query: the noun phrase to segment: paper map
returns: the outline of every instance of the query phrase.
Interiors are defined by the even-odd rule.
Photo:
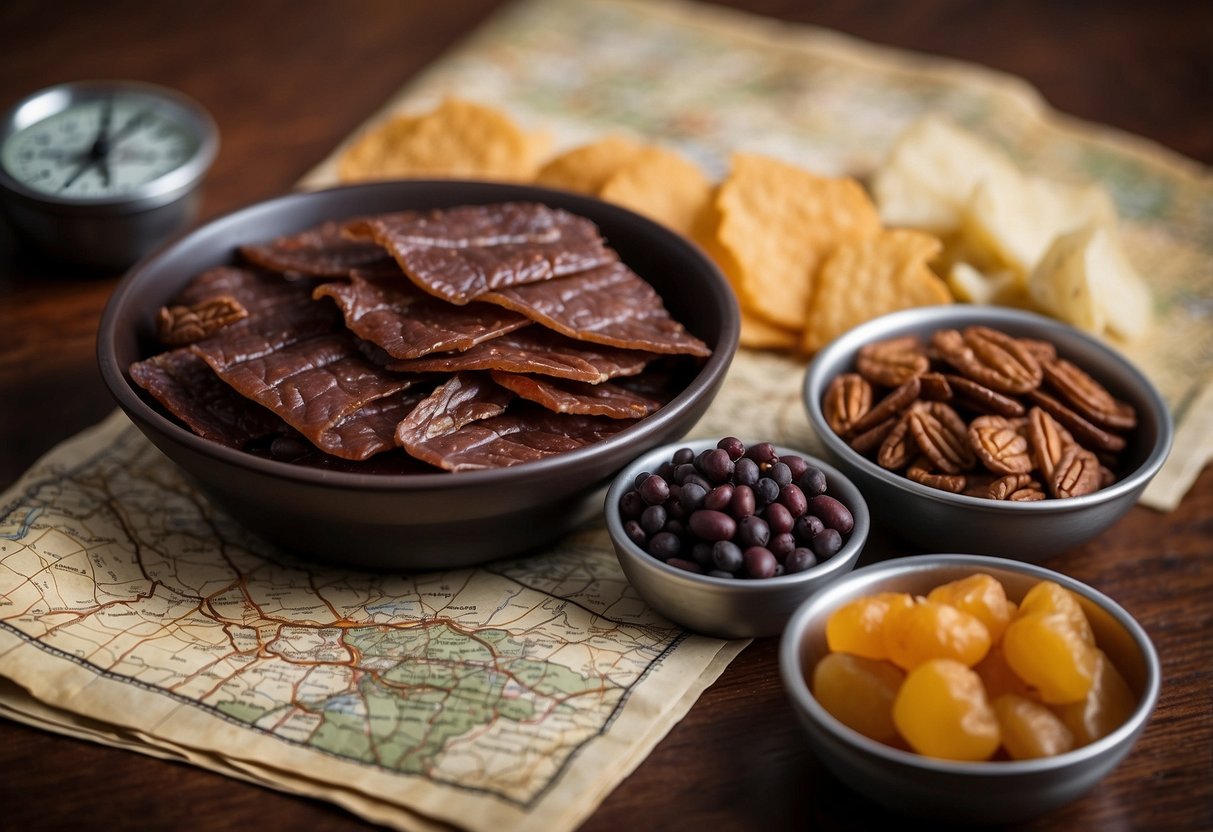
[[[627,584],[599,521],[590,523],[544,553],[474,569],[413,574],[365,574],[301,562],[260,542],[216,510],[119,414],[56,448],[0,497],[0,713],[33,725],[208,768],[275,788],[332,801],[370,820],[400,829],[573,829],[637,765],[745,644],[690,636],[649,612]],[[869,171],[902,126],[932,107],[996,141],[1041,173],[1100,178],[1116,196],[1134,261],[1148,264],[1163,325],[1157,341],[1132,354],[1180,416],[1179,464],[1158,505],[1179,499],[1213,444],[1206,383],[1213,354],[1213,243],[1209,178],[1199,167],[1137,140],[1056,118],[1022,83],[975,68],[884,50],[821,31],[674,3],[525,1],[508,9],[386,104],[383,114],[429,106],[446,94],[494,102],[534,129],[550,131],[557,148],[616,130],[674,144],[718,176],[736,148],[772,153],[828,174]],[[799,399],[804,364],[783,356],[743,351],[695,436],[744,434],[819,453]],[[307,178],[308,187],[333,183],[331,157]]]

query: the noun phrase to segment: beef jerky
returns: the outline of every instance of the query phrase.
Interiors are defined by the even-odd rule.
[[[306,278],[285,279],[280,275],[258,269],[234,266],[218,266],[196,276],[175,296],[170,305],[193,307],[222,298],[234,300],[248,312],[246,319],[257,319],[273,315],[283,308],[314,307],[310,295],[317,282]],[[335,317],[331,310],[320,310],[322,314],[331,319]],[[232,325],[244,325],[242,320]]]
[[[451,419],[414,420],[411,416],[397,427],[397,440],[410,455],[445,470],[456,472],[506,467],[537,460],[592,444],[618,433],[635,421],[591,416],[558,414],[538,407],[523,405],[513,406],[501,414],[473,420]]]
[[[529,324],[529,319],[522,315],[491,304],[472,303],[462,306],[448,304],[421,291],[400,276],[398,270],[396,278],[354,271],[348,282],[327,282],[317,287],[313,296],[333,298],[341,310],[348,328],[361,338],[382,348],[389,356],[400,359],[414,359],[436,352],[461,351]]]
[[[131,365],[129,370],[132,380],[147,391],[170,413],[197,435],[231,448],[244,449],[254,442],[284,432],[287,426],[271,411],[242,396],[221,380],[203,360],[185,347],[161,353]]]
[[[496,383],[516,394],[521,398],[534,402],[553,412],[603,416],[615,419],[638,419],[653,413],[661,407],[660,402],[640,396],[624,388],[609,382],[594,384],[564,380],[553,380],[535,376],[509,373],[494,372],[490,375]]]
[[[542,327],[528,327],[479,344],[461,353],[433,354],[421,359],[388,362],[387,367],[392,370],[412,372],[452,372],[474,370],[496,370],[517,373],[532,373],[597,384],[613,377],[633,375],[641,372],[653,354],[579,342]]]
[[[650,284],[621,262],[615,262],[571,276],[539,284],[503,288],[480,296],[483,300],[501,305],[571,338],[628,349],[644,350],[659,353],[707,356],[712,351],[669,315],[659,296]]]
[[[537,203],[503,203],[483,206],[466,206],[424,213],[408,212],[361,219],[348,223],[344,232],[353,239],[376,242],[391,253],[410,280],[427,293],[461,306],[490,291],[552,279],[616,261],[618,255],[606,245],[594,224],[585,218]]]
[[[397,425],[396,442],[411,454],[413,446],[432,438],[454,432],[475,421],[500,415],[513,397],[512,393],[493,382],[488,375],[477,373],[457,373],[440,385]]]
[[[319,277],[345,277],[356,269],[364,269],[392,263],[392,259],[382,246],[372,242],[348,239],[343,233],[345,223],[329,222],[301,233],[280,237],[267,243],[241,246],[239,250],[244,258],[255,265],[278,272]]]

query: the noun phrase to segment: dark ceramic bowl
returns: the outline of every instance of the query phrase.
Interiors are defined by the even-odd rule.
[[[456,567],[475,564],[549,544],[582,519],[612,475],[645,449],[682,437],[702,415],[718,391],[739,342],[737,302],[716,267],[697,248],[669,230],[630,211],[585,196],[521,185],[458,181],[398,181],[292,194],[248,207],[214,221],[174,241],[135,266],[118,285],[105,310],[98,334],[98,359],[104,381],[133,423],[220,507],[262,537],[291,551],[345,565],[395,569]],[[682,392],[662,410],[602,442],[558,456],[505,469],[467,472],[402,475],[355,474],[314,469],[253,456],[200,438],[171,418],[128,377],[128,365],[158,350],[153,334],[156,313],[191,277],[208,268],[234,261],[236,247],[356,215],[413,209],[433,209],[506,201],[539,201],[592,219],[623,260],[657,289],[672,315],[714,350]]]
[[[898,311],[860,325],[833,341],[816,355],[805,376],[803,394],[809,420],[832,460],[862,488],[874,512],[874,521],[931,551],[951,551],[993,555],[1038,562],[1084,543],[1113,525],[1132,507],[1166,460],[1174,438],[1171,414],[1157,389],[1128,359],[1104,343],[1060,321],[1025,311],[997,307],[956,304]],[[1117,397],[1135,407],[1139,420],[1121,457],[1119,481],[1086,496],[1030,502],[1002,501],[951,493],[914,482],[901,473],[889,471],[856,451],[828,426],[821,403],[831,379],[854,368],[856,355],[864,344],[913,333],[925,337],[939,328],[961,328],[977,324],[1054,343],[1059,355],[1079,365]]]

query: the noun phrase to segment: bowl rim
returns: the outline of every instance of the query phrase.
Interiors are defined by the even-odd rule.
[[[617,555],[647,572],[688,588],[716,587],[741,594],[758,594],[806,583],[812,583],[851,571],[866,544],[871,528],[871,515],[866,499],[852,480],[832,465],[802,450],[776,444],[778,454],[797,454],[826,473],[828,483],[841,482],[850,499],[847,505],[855,521],[852,532],[840,550],[828,559],[802,572],[763,579],[724,578],[690,572],[669,565],[641,549],[625,534],[618,506],[620,498],[641,471],[651,470],[679,449],[688,447],[697,452],[717,446],[718,439],[700,438],[659,445],[634,459],[613,478],[604,500],[604,515],[608,532],[615,545]],[[742,437],[742,442],[750,448],[751,442]]]
[[[1114,501],[1144,487],[1159,471],[1169,455],[1174,439],[1174,425],[1170,409],[1155,385],[1130,361],[1109,345],[1069,324],[1031,311],[997,306],[958,303],[912,308],[885,314],[859,325],[831,341],[814,356],[803,376],[802,397],[812,427],[827,450],[867,476],[931,502],[994,513],[1026,516],[1066,513]],[[834,363],[837,356],[852,357],[862,345],[908,328],[951,323],[962,325],[970,320],[996,325],[1000,323],[1043,328],[1047,332],[1059,332],[1102,354],[1123,371],[1149,407],[1158,426],[1157,436],[1145,459],[1134,469],[1116,482],[1087,495],[1025,502],[998,500],[953,493],[921,484],[886,469],[856,451],[828,426],[820,402],[830,379],[825,377],[825,365]]]
[[[126,272],[108,298],[100,320],[96,341],[96,358],[105,385],[128,416],[192,452],[264,477],[302,484],[357,491],[388,492],[418,488],[441,491],[494,483],[505,478],[513,485],[546,480],[553,470],[571,465],[599,466],[622,447],[656,430],[698,406],[699,394],[722,381],[739,343],[740,314],[736,299],[718,267],[695,243],[639,213],[588,195],[530,184],[469,179],[404,179],[350,184],[286,193],[233,209],[177,235],[141,259]],[[515,466],[452,473],[439,471],[405,474],[362,473],[322,469],[261,457],[202,438],[152,406],[141,396],[117,359],[116,321],[122,308],[131,303],[162,261],[178,249],[210,236],[222,236],[228,229],[320,200],[339,203],[365,193],[372,199],[399,190],[402,195],[399,210],[407,209],[416,195],[436,190],[443,193],[473,195],[456,204],[486,204],[511,201],[539,201],[576,214],[583,209],[617,222],[638,226],[646,239],[658,239],[680,260],[686,260],[708,279],[701,290],[713,297],[720,330],[716,345],[686,387],[656,413],[599,442],[553,456]],[[298,231],[316,223],[300,222]]]
[[[898,766],[924,769],[942,774],[987,777],[1038,774],[1081,764],[1100,757],[1129,742],[1146,725],[1156,705],[1161,686],[1161,666],[1157,651],[1142,625],[1119,604],[1095,588],[1059,572],[1034,564],[993,556],[952,553],[898,557],[856,569],[813,594],[791,615],[778,647],[780,671],[785,688],[797,708],[836,741]],[[826,710],[813,696],[800,662],[800,644],[809,619],[820,610],[838,606],[840,596],[856,586],[873,583],[891,573],[927,572],[947,565],[1018,572],[1042,580],[1052,580],[1098,606],[1124,628],[1140,652],[1145,668],[1144,688],[1130,716],[1114,730],[1090,744],[1050,757],[1022,760],[955,761],[931,757],[885,745],[845,725]]]

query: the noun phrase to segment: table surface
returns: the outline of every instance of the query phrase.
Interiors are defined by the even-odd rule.
[[[134,78],[176,87],[205,103],[220,125],[224,144],[205,191],[203,219],[282,193],[404,84],[500,5],[494,0],[419,4],[393,0],[154,3],[65,1],[50,14],[43,3],[9,0],[0,9],[0,107],[45,85],[92,77]],[[1213,3],[1142,4],[1133,0],[997,2],[966,0],[889,4],[874,0],[729,2],[767,15],[833,28],[871,41],[979,63],[1029,80],[1060,111],[1135,133],[1208,165],[1213,157]],[[1156,714],[1133,753],[1088,796],[1023,828],[1184,829],[1213,827],[1213,652],[1209,630],[1213,620],[1213,469],[1206,469],[1177,511],[1165,515],[1139,507],[1093,542],[1050,561],[1049,566],[1095,585],[1121,602],[1151,633],[1161,657],[1164,681]],[[585,831],[630,828],[861,828],[897,822],[838,784],[803,745],[779,683],[775,638],[750,644],[688,714],[582,826]],[[110,829],[227,828],[350,830],[368,825],[334,806],[268,791],[186,765],[169,763],[0,721],[0,799],[6,828],[33,830],[84,826]],[[115,408],[94,365],[94,341],[99,315],[119,275],[86,273],[36,257],[0,225],[0,487],[7,487],[46,450],[110,413]]]

